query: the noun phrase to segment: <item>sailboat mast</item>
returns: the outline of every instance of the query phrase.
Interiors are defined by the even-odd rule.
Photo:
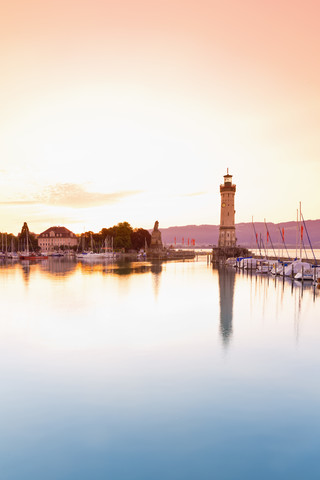
[[[265,226],[267,231],[267,239],[268,241],[268,236],[273,250],[274,256],[277,257],[274,247],[272,240],[271,235],[268,229],[267,222],[266,224],[266,219],[264,219]],[[268,242],[267,243],[268,245]]]
[[[301,215],[303,226],[305,230],[308,240],[312,254],[313,254],[315,265],[317,265],[317,261],[312,245],[309,235],[306,223],[305,222],[304,217],[301,211]],[[301,237],[302,239],[303,233],[302,228],[301,230]],[[306,256],[307,258],[307,253]]]
[[[301,227],[302,223],[301,222],[301,201],[299,202],[300,216],[300,229],[299,227],[300,233],[300,261],[302,261],[302,242]]]
[[[253,215],[252,218],[252,223],[255,236],[258,249],[259,249],[260,257],[261,255],[261,249],[258,241],[258,237],[254,224],[253,219]]]
[[[262,246],[264,250],[266,258],[268,257],[265,245],[264,244],[262,237],[262,235],[260,232],[260,247]]]
[[[297,212],[296,227],[296,251],[295,258],[297,258],[298,243],[299,227],[298,213],[298,209],[297,208]]]

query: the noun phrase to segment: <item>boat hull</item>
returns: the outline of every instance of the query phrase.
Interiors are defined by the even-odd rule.
[[[41,260],[48,259],[48,256],[40,255],[20,255],[19,258],[21,260]]]

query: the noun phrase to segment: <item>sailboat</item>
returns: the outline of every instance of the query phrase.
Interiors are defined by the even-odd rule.
[[[300,203],[300,260],[301,266],[298,270],[294,276],[295,280],[306,281],[313,281],[316,279],[318,267],[317,266],[317,262],[312,246],[310,239],[301,209],[301,201]],[[301,262],[302,254],[302,243],[304,247],[303,238],[303,229],[304,227],[307,235],[311,250],[313,254],[315,262],[315,265],[312,265],[306,262]]]
[[[302,275],[302,273],[304,274],[308,274],[312,273],[311,265],[309,263],[301,261],[302,260],[294,260],[292,263],[287,265],[284,269],[284,276],[291,277],[291,276],[297,279],[296,277],[298,273]]]
[[[0,258],[1,258],[5,259],[6,257],[6,253],[4,251],[3,236],[4,235],[2,232],[1,237],[1,245]]]
[[[304,281],[316,281],[320,273],[320,268],[316,265],[309,265],[308,263],[309,267],[308,268],[302,269],[294,275],[295,280]]]
[[[22,260],[37,260],[42,259],[40,260],[47,259],[48,259],[48,256],[46,255],[37,254],[29,251],[29,241],[28,230],[26,230],[26,252],[19,255],[19,259]]]
[[[7,253],[7,257],[12,260],[18,260],[19,258],[19,257],[18,253],[14,251],[14,247],[13,236],[11,239],[11,250]]]
[[[96,252],[98,253],[93,252],[93,245],[91,245],[92,250],[88,252],[83,252],[79,254],[76,255],[76,257],[90,262],[91,261],[98,261],[113,260],[115,256],[114,252],[113,251],[113,238],[111,239],[112,245],[111,247],[107,246],[107,242],[105,239],[105,243],[104,252]]]

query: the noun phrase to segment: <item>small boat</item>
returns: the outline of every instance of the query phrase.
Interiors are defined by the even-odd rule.
[[[261,261],[262,260],[250,257],[238,257],[236,260],[236,264],[235,266],[241,269],[248,269],[248,270],[257,268],[257,262]]]
[[[84,252],[77,254],[76,253],[76,258],[81,259],[87,261],[100,261],[110,260],[114,258],[114,253],[109,252],[95,253],[91,251],[89,252]]]
[[[37,254],[33,253],[23,253],[19,255],[19,259],[22,260],[41,260],[48,259],[48,256],[46,255]]]
[[[295,277],[298,273],[307,272],[311,272],[311,266],[310,264],[306,262],[302,262],[301,260],[296,260],[289,264],[284,268],[284,276],[291,277]]]
[[[225,263],[228,267],[229,266],[235,267],[236,265],[237,259],[234,257],[228,257],[230,258],[226,259]],[[145,254],[144,253],[142,254],[145,259],[144,254],[145,256]]]
[[[311,268],[307,269],[304,269],[300,271],[294,276],[295,280],[304,281],[316,281],[320,273],[320,267],[316,266],[317,265],[312,265]]]
[[[15,252],[8,252],[7,257],[8,259],[13,260],[19,260],[19,254]]]
[[[280,260],[277,260],[277,261],[273,263],[272,268],[270,272],[273,275],[281,275],[283,274],[283,270],[288,264],[289,263],[285,263]]]
[[[264,260],[260,260],[257,266],[256,272],[259,273],[269,273],[271,270],[273,266],[273,263],[270,261],[266,259],[262,259]]]
[[[86,258],[84,259],[91,258],[96,258],[98,257],[96,256],[100,254],[96,254],[94,252],[90,251],[84,251],[76,253],[76,258]]]

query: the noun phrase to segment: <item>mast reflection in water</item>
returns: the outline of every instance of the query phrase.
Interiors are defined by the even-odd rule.
[[[218,268],[219,282],[220,313],[220,332],[223,345],[227,347],[231,339],[233,331],[233,305],[235,282],[235,270],[224,267]]]

